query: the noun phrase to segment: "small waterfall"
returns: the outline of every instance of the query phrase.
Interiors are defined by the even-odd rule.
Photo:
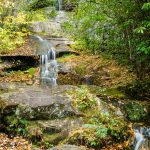
[[[35,36],[39,41],[43,41],[43,39],[39,36]]]
[[[149,150],[150,149],[150,145],[148,144],[150,144],[148,140],[148,139],[150,136],[150,128],[138,127],[140,128],[136,128],[134,131],[135,135],[134,148],[134,150],[144,150],[142,149],[146,150]]]
[[[37,41],[38,39],[39,47],[38,45],[36,53],[39,55],[40,55],[40,80],[42,85],[43,85],[47,84],[45,85],[56,86],[57,84],[57,67],[56,54],[55,50],[47,40],[43,39],[39,36],[33,36]]]
[[[63,0],[58,0],[58,10],[61,11],[62,10],[62,6]]]
[[[52,86],[56,86],[57,84],[57,64],[56,57],[56,53],[54,49],[55,48],[52,48],[48,50],[47,54],[43,55],[42,54],[40,60],[41,58],[41,83],[44,84],[48,84]]]

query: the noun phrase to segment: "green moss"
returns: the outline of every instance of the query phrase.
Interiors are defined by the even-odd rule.
[[[57,144],[62,140],[64,139],[64,136],[60,133],[56,133],[54,134],[44,134],[43,138],[44,142],[45,142],[56,145]]]
[[[77,74],[81,75],[85,75],[87,70],[86,71],[87,67],[86,65],[78,65],[80,66],[76,66],[74,69]]]
[[[58,58],[57,57],[57,61],[60,63],[64,63],[71,59],[72,58],[76,57],[76,55],[71,54],[67,54],[62,57]]]
[[[116,88],[106,88],[95,86],[91,86],[87,85],[89,86],[83,85],[82,84],[81,88],[84,87],[88,88],[89,91],[94,94],[99,95],[104,95],[109,96],[113,98],[124,98],[127,96],[122,92],[120,91]]]
[[[118,89],[114,88],[110,89],[103,90],[105,91],[101,93],[108,95],[106,96],[110,96],[116,98],[124,98],[125,96],[125,94],[124,93],[119,91]]]

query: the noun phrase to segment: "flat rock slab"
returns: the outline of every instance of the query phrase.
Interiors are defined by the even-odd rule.
[[[71,90],[78,88],[74,86],[63,85],[65,86],[58,86],[51,88],[49,87],[23,86],[14,87],[13,85],[10,85],[11,88],[9,88],[7,84],[7,86],[2,85],[4,86],[0,86],[2,90],[3,87],[3,92],[0,96],[0,99],[2,99],[12,103],[17,104],[21,106],[20,109],[21,114],[25,117],[33,119],[42,119],[61,118],[71,116],[77,116],[81,114],[74,108],[73,108],[72,104],[71,104],[73,100],[71,98],[67,93],[67,91],[73,89]]]
[[[67,95],[65,92],[69,89],[73,88],[72,87],[64,86],[58,86],[53,88],[35,87],[30,87],[20,88],[18,92],[9,96],[9,98],[10,100],[15,102],[29,105],[34,108],[34,107],[43,106],[47,106],[56,103],[63,104],[67,104],[71,100]]]

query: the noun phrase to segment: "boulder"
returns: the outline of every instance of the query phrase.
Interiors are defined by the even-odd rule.
[[[49,22],[51,21],[47,22],[35,22],[31,24],[29,28],[31,32],[38,33],[46,33],[51,35],[59,33],[57,32],[60,31],[61,28],[60,23],[54,22]]]

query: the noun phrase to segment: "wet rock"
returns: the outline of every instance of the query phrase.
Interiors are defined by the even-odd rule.
[[[58,63],[58,73],[62,73],[63,74],[67,73],[71,73],[72,70],[71,69],[70,63],[60,63],[62,62]]]
[[[58,38],[46,38],[46,40],[47,40],[58,50],[64,50],[62,49],[66,48],[66,46],[71,46],[69,45],[74,44],[74,42],[66,38],[56,37]]]

